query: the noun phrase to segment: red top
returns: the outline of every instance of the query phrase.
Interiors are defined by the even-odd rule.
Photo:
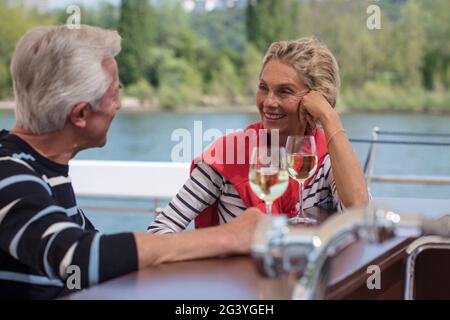
[[[194,160],[191,165],[191,172],[193,171],[197,163],[201,161],[206,163],[219,173],[234,186],[247,208],[256,207],[265,212],[265,203],[252,190],[249,183],[249,169],[250,157],[249,153],[251,146],[257,144],[260,130],[263,129],[262,121],[251,125],[243,131],[224,136],[215,141],[202,155]],[[272,214],[286,214],[290,217],[296,215],[296,205],[299,199],[299,184],[293,179],[289,179],[288,187],[284,194],[273,203],[272,210]],[[195,228],[202,228],[217,225],[219,224],[219,216],[217,210],[218,200],[216,202],[201,212],[195,220]],[[311,134],[315,137],[318,156],[318,164],[315,172],[312,177],[305,181],[305,187],[314,178],[324,159],[328,153],[325,135],[322,129],[315,129]],[[242,148],[242,141],[245,145],[243,151],[245,158],[239,161],[237,150],[238,146]],[[232,161],[224,161],[227,157],[227,150],[229,151],[228,156],[234,158],[233,164],[223,163]]]

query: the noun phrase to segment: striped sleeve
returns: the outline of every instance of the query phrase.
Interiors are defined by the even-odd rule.
[[[67,209],[57,205],[52,195],[52,190],[47,183],[31,169],[18,162],[10,161],[2,161],[0,172],[0,249],[53,282],[62,284],[69,274],[67,268],[71,266],[78,266],[80,271],[81,285],[84,288],[137,269],[137,256],[136,245],[132,234],[120,234],[108,236],[103,235],[93,230],[86,230],[69,217]]]
[[[331,160],[329,154],[326,159],[324,161],[324,171],[326,172],[325,177],[326,180],[332,195],[333,205],[334,209],[335,207],[340,212],[344,211],[346,209],[343,204],[339,197],[337,190],[335,181],[332,168],[331,165]]]
[[[148,232],[159,234],[177,232],[185,230],[191,221],[206,208],[214,203],[219,197],[224,184],[224,180],[222,176],[210,166],[204,163],[200,163],[192,172],[189,178],[174,198],[170,202],[156,217],[154,221],[148,228]]]

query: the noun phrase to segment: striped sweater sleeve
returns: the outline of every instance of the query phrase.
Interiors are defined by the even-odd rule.
[[[221,191],[225,182],[222,176],[210,166],[204,163],[200,163],[192,172],[189,178],[174,198],[170,202],[156,217],[154,221],[148,228],[148,232],[159,234],[177,232],[185,230],[191,221],[206,208],[214,203],[220,197]]]
[[[136,246],[133,235],[127,233],[112,235],[103,235],[93,230],[86,230],[70,218],[66,209],[57,205],[52,195],[52,190],[40,176],[36,174],[32,168],[16,161],[2,161],[0,171],[0,249],[40,274],[50,282],[62,284],[69,274],[67,269],[70,265],[79,267],[81,279],[81,286],[84,288],[137,269],[137,255]]]
[[[330,190],[331,190],[332,197],[333,203],[333,207],[337,209],[340,213],[346,209],[343,204],[339,197],[339,195],[337,191],[336,185],[331,164],[331,160],[329,154],[326,159],[324,161],[324,170],[326,173],[325,177]]]

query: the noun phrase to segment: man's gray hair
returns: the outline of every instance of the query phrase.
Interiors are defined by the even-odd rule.
[[[68,116],[75,105],[81,102],[90,103],[94,110],[98,110],[100,101],[112,82],[111,77],[103,70],[102,61],[108,57],[114,57],[121,51],[121,38],[117,32],[84,25],[77,29],[71,29],[64,25],[59,26],[37,27],[25,34],[19,41],[15,49],[11,64],[11,71],[14,88],[16,108],[16,125],[25,130],[38,134],[55,131],[63,128]]]

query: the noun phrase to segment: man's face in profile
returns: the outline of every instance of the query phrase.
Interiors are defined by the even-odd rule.
[[[103,60],[102,64],[105,71],[112,79],[112,83],[102,98],[101,101],[99,110],[91,113],[88,122],[87,131],[88,129],[89,147],[102,147],[106,144],[107,138],[107,133],[111,123],[121,106],[119,98],[120,83],[119,81],[117,64],[114,58],[107,58]]]

